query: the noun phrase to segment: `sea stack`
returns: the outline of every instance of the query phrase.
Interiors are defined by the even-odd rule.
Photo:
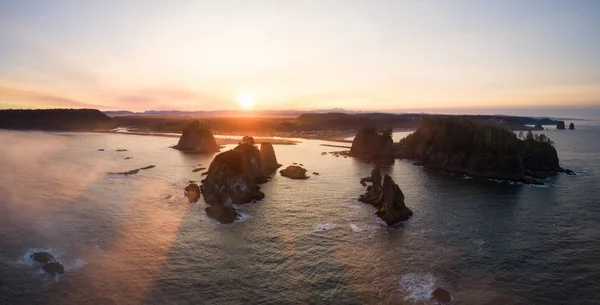
[[[259,184],[267,181],[262,170],[261,154],[257,147],[253,145],[254,141],[251,137],[245,137],[243,141],[234,149],[218,154],[211,163],[208,170],[206,178],[202,182],[201,189],[205,202],[210,205],[206,210],[208,216],[213,218],[222,223],[231,223],[237,218],[238,214],[233,208],[233,204],[244,204],[263,199],[265,194],[260,191]]]
[[[381,176],[379,168],[377,167],[371,172],[371,178],[373,185],[368,187],[366,193],[359,198],[360,201],[371,204],[378,208],[376,215],[386,222],[387,225],[391,226],[399,222],[407,220],[414,214],[405,204],[404,201],[405,197],[399,187],[388,174],[383,177],[383,185],[381,182]]]
[[[268,175],[274,172],[278,168],[282,166],[282,165],[278,163],[272,144],[264,141],[261,145],[260,149],[262,168],[263,174]]]
[[[575,130],[575,126],[573,122],[572,121],[569,125],[569,130]]]
[[[565,130],[565,122],[563,121],[558,121],[557,124],[557,130]]]
[[[195,120],[186,126],[183,130],[182,135],[179,140],[178,144],[173,147],[173,148],[187,152],[202,153],[211,153],[219,151],[219,147],[212,133],[197,120]]]
[[[362,128],[357,134],[354,139],[350,151],[350,156],[358,158],[369,162],[384,165],[394,164],[393,141],[391,134],[391,129],[379,131],[374,127],[368,126]]]

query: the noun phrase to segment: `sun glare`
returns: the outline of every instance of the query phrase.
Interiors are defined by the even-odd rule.
[[[241,107],[245,108],[249,108],[253,106],[255,104],[255,100],[252,94],[248,93],[241,93],[237,95],[237,100]]]

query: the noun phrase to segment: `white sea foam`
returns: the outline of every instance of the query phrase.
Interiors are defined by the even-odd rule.
[[[248,220],[249,216],[248,214],[242,213],[238,213],[238,216],[234,222],[237,223],[246,222],[244,221]]]
[[[365,229],[361,228],[354,224],[349,224],[349,226],[353,232],[363,232],[364,230]]]
[[[463,179],[465,180],[469,180],[474,178],[473,177],[465,175],[464,177],[463,175]]]
[[[399,290],[406,293],[405,300],[420,303],[428,300],[431,294],[436,286],[436,279],[434,275],[430,273],[407,273],[400,278],[399,285]]]
[[[313,228],[315,232],[322,232],[331,230],[337,226],[335,223],[320,223],[316,225]]]
[[[550,186],[547,184],[529,184],[533,187],[542,188],[547,188]]]

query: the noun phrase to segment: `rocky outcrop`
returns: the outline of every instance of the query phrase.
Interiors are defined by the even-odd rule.
[[[64,274],[64,266],[58,262],[54,261],[56,262],[53,262],[45,263],[42,267],[43,270],[48,273],[52,275],[56,275],[57,274],[61,275]]]
[[[361,185],[366,186],[366,182],[371,182],[373,186],[369,186],[366,193],[358,198],[362,202],[371,204],[379,208],[383,200],[383,189],[381,179],[381,175],[379,167],[375,167],[371,173],[371,177],[361,178]]]
[[[463,119],[437,117],[424,119],[418,129],[396,145],[395,157],[415,160],[417,164],[431,169],[442,170],[476,177],[515,181],[527,183],[536,180],[526,179],[529,173],[539,177],[558,172],[564,172],[559,165],[558,154],[551,141],[542,134],[536,136],[529,132],[526,137],[518,138],[514,133],[496,126],[483,124]]]
[[[389,175],[385,175],[383,183],[383,201],[380,208],[376,213],[378,216],[390,226],[402,221],[408,220],[414,213],[405,205],[404,201],[405,197],[399,187],[392,179]]]
[[[414,214],[408,207],[407,208],[404,202],[405,197],[399,187],[392,179],[389,175],[385,175],[382,184],[380,171],[378,167],[376,167],[371,174],[372,185],[367,188],[367,192],[363,195],[359,197],[360,201],[371,204],[378,208],[376,215],[386,222],[386,224],[391,226],[399,222],[407,220]]]
[[[201,191],[204,196],[204,201],[211,206],[206,209],[207,215],[223,223],[230,223],[237,217],[237,213],[233,208],[233,204],[243,204],[263,199],[265,194],[260,191],[259,184],[267,181],[262,171],[261,158],[260,150],[250,142],[246,141],[240,143],[237,147],[231,150],[218,154],[210,164],[206,177],[203,181],[201,187]]]
[[[437,288],[430,294],[430,299],[437,301],[438,304],[448,304],[450,303],[452,299],[451,294],[446,290],[441,288]]]
[[[156,167],[155,165],[150,165],[145,167],[123,172],[110,172],[107,174],[112,175],[132,175],[136,174],[141,170],[147,170]]]
[[[375,127],[364,127],[358,132],[353,141],[350,151],[351,156],[370,162],[383,165],[394,164],[393,141],[391,134],[391,130],[387,130],[379,132]]]
[[[393,153],[393,141],[391,137],[391,131],[383,132],[378,132],[374,127],[366,127],[359,131],[353,141],[350,151],[350,156],[359,158],[369,162],[373,162],[379,164],[391,164],[394,162]]]
[[[184,194],[190,203],[195,203],[199,200],[200,196],[200,189],[198,185],[194,183],[190,183],[184,190]]]
[[[540,123],[536,123],[533,128],[533,129],[538,130],[542,130],[544,129],[542,125]]]
[[[575,130],[575,126],[574,123],[571,122],[569,125],[569,130]]]
[[[52,254],[51,254],[47,252],[35,252],[30,255],[30,257],[31,259],[39,263],[43,263],[42,264],[54,261],[55,260]]]
[[[187,152],[202,153],[210,153],[219,151],[219,146],[211,132],[206,128],[202,126],[198,120],[192,122],[185,127],[179,140],[177,146],[176,144],[173,148]]]
[[[260,148],[262,171],[264,175],[268,175],[274,172],[278,168],[282,166],[282,165],[278,163],[272,144],[267,142],[263,142],[260,147]]]
[[[287,177],[293,179],[306,179],[310,178],[306,175],[307,170],[299,166],[293,165],[292,165],[282,170],[280,170],[280,174],[285,177]]]
[[[559,130],[564,130],[565,128],[565,122],[563,121],[558,121],[557,123],[557,127],[555,127]]]

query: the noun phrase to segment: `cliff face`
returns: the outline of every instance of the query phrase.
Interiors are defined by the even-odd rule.
[[[194,152],[205,153],[218,152],[219,148],[214,137],[210,131],[201,125],[199,121],[196,120],[187,125],[184,129],[178,143],[174,148],[181,150]]]
[[[534,137],[531,133],[524,139],[520,139],[513,133],[495,126],[479,124],[471,121],[451,118],[425,118],[415,132],[399,142],[396,146],[396,157],[415,160],[425,166],[430,168],[461,173],[471,176],[516,181],[525,181],[527,173],[534,172],[562,172],[556,151],[549,139],[542,135]]]
[[[358,132],[353,141],[350,152],[351,156],[359,158],[370,162],[374,162],[380,164],[394,164],[393,141],[391,135],[391,131],[378,132],[376,128],[370,127],[365,127]]]
[[[565,122],[563,121],[558,121],[557,124],[557,129],[560,130],[564,130],[565,128]]]
[[[73,131],[83,131],[108,130],[117,127],[116,123],[109,117],[100,111],[95,109],[40,109],[36,110],[0,110],[0,129],[31,130]]]

